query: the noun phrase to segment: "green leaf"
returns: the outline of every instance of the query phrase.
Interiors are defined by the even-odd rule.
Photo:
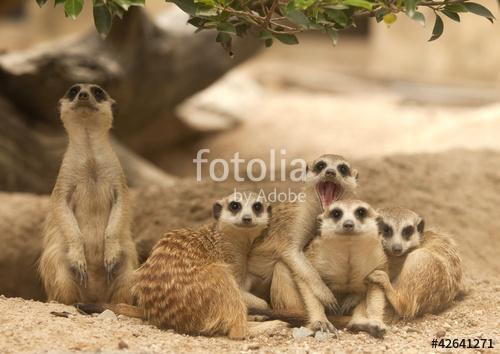
[[[342,3],[349,6],[363,8],[368,10],[372,10],[373,6],[373,3],[370,2],[365,0],[343,0]]]
[[[464,4],[458,3],[452,3],[454,4],[450,4],[446,5],[444,9],[450,12],[460,13],[463,12],[465,13],[469,11],[468,10],[465,6]]]
[[[274,34],[273,36],[281,42],[288,45],[294,45],[299,43],[297,38],[295,35],[291,34]]]
[[[347,27],[349,23],[349,19],[347,15],[342,11],[335,10],[331,9],[327,9],[326,8],[325,13],[327,16],[327,18],[334,22],[342,27]]]
[[[193,0],[169,0],[169,2],[171,2],[178,6],[181,10],[187,13],[192,16],[195,16],[196,10],[196,6]]]
[[[197,4],[201,4],[205,5],[209,7],[214,7],[216,4],[217,3],[213,0],[195,0],[194,2]]]
[[[338,31],[332,28],[328,28],[326,31],[332,41],[333,45],[336,46],[338,42]]]
[[[141,6],[141,7],[145,6],[145,0],[127,0],[129,1],[131,6]]]
[[[412,19],[416,11],[416,8],[417,0],[406,0],[405,5],[406,12],[409,17]]]
[[[437,39],[442,35],[444,28],[444,24],[441,18],[438,14],[436,14],[436,18],[431,38],[430,37],[429,41],[433,41]]]
[[[286,17],[287,19],[303,28],[307,28],[310,24],[310,22],[306,15],[302,12],[294,9],[286,11]]]
[[[81,12],[83,8],[83,0],[66,0],[65,5],[64,7],[66,16],[73,18],[71,19],[76,19],[77,17]]]
[[[332,5],[328,5],[322,7],[326,9],[341,10],[345,10],[349,9],[349,7],[343,4],[334,4]]]
[[[197,5],[195,12],[195,16],[208,17],[217,16],[218,14],[218,12],[216,8],[208,6],[203,5],[199,5],[198,7]]]
[[[293,3],[293,7],[297,9],[301,9],[304,10],[308,8],[313,5],[316,1],[314,0],[294,0]]]
[[[48,1],[46,0],[36,0],[37,3],[39,7],[41,7]]]
[[[425,26],[425,22],[426,20],[424,14],[420,12],[416,11],[411,18],[415,21],[422,25],[424,28]]]
[[[100,35],[104,38],[109,34],[112,24],[112,16],[108,8],[104,5],[98,5],[93,7],[93,13],[95,26]]]
[[[460,22],[460,17],[457,13],[448,11],[446,10],[442,10],[442,13],[454,21],[459,22]]]
[[[485,7],[479,4],[471,2],[467,2],[463,4],[467,9],[470,12],[480,16],[484,17],[490,21],[492,23],[495,18],[493,14]]]
[[[230,34],[236,34],[236,28],[232,24],[228,22],[226,22],[218,24],[217,29],[220,32],[222,32]]]
[[[222,32],[217,33],[216,42],[220,43],[223,48],[228,52],[231,57],[233,56],[233,54],[231,50],[232,48],[232,38],[229,34]]]
[[[55,7],[61,4],[65,3],[66,0],[55,0],[54,3],[54,7]],[[46,1],[48,0],[44,0]]]

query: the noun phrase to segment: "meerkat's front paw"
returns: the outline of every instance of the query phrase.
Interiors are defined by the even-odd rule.
[[[369,333],[374,337],[379,338],[383,338],[385,334],[387,329],[386,327],[382,322],[378,321],[369,321],[368,326],[368,333]]]
[[[86,261],[83,249],[74,248],[70,248],[68,255],[68,259],[70,268],[73,273],[78,280],[79,284],[86,287],[87,282],[88,278]]]
[[[357,332],[362,331],[368,333],[374,337],[379,338],[383,338],[386,332],[386,326],[382,322],[373,320],[364,319],[362,320],[358,319],[358,320],[349,323],[347,327],[350,331]]]
[[[113,279],[116,271],[119,265],[120,260],[121,256],[121,251],[118,243],[105,243],[104,262],[104,266],[106,271],[107,277],[108,282],[111,282]]]
[[[335,312],[337,312],[339,307],[337,300],[330,289],[323,283],[322,282],[320,287],[320,285],[313,287],[312,288],[313,293],[322,304],[327,308]]]
[[[325,319],[326,320],[319,320],[311,322],[308,326],[311,330],[315,332],[317,331],[333,333],[337,334],[337,330],[332,323]]]
[[[370,283],[372,283],[378,285],[383,288],[385,288],[388,283],[389,285],[390,281],[388,274],[384,271],[380,270],[375,270],[369,275],[365,278],[365,282]]]
[[[338,311],[338,315],[344,316],[350,314],[355,307],[359,304],[361,300],[361,296],[358,294],[349,294],[342,302],[340,306]]]

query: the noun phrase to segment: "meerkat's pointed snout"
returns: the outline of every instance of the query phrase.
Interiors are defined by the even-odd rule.
[[[352,220],[346,220],[343,224],[343,229],[347,231],[352,231],[350,230],[354,229],[355,224],[354,223]]]

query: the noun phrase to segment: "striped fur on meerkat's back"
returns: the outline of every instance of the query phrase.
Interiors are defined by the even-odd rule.
[[[252,242],[267,226],[270,210],[252,192],[239,199],[237,195],[233,194],[215,203],[213,209],[216,222],[196,229],[185,229],[169,232],[154,248],[150,257],[137,272],[137,279],[132,291],[147,320],[161,328],[170,328],[182,333],[202,335],[227,335],[231,338],[238,339],[266,330],[283,327],[283,323],[269,322],[250,327],[247,321],[246,297],[238,280],[245,277],[235,274],[242,259],[246,260]]]

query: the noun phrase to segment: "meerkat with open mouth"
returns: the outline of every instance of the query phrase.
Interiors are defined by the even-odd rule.
[[[326,307],[337,307],[335,298],[305,255],[303,250],[317,232],[317,216],[333,202],[342,198],[357,187],[358,172],[341,156],[328,154],[321,156],[313,162],[312,168],[307,171],[305,184],[302,191],[305,195],[305,200],[294,203],[284,203],[274,206],[272,219],[264,237],[256,241],[249,256],[248,267],[249,276],[247,288],[260,297],[270,300],[272,307],[277,310],[292,311],[301,307],[300,297],[289,295],[294,293],[297,279],[307,283],[314,295]]]
[[[375,271],[368,277],[368,281],[378,285],[383,289],[387,298],[398,318],[411,319],[426,313],[435,313],[447,307],[457,296],[462,289],[462,270],[461,261],[455,242],[450,236],[425,229],[425,222],[420,216],[411,210],[397,207],[392,207],[379,210],[380,219],[379,230],[383,246],[389,261],[389,273],[379,271]]]
[[[53,300],[67,304],[84,301],[124,302],[128,304],[131,300],[129,285],[132,272],[138,265],[138,256],[131,235],[130,205],[126,179],[118,159],[111,146],[109,134],[113,119],[113,108],[115,103],[103,89],[94,84],[77,84],[72,86],[60,101],[60,113],[63,124],[69,136],[69,143],[51,196],[49,212],[45,224],[43,249],[39,264],[39,271],[49,300]]]

